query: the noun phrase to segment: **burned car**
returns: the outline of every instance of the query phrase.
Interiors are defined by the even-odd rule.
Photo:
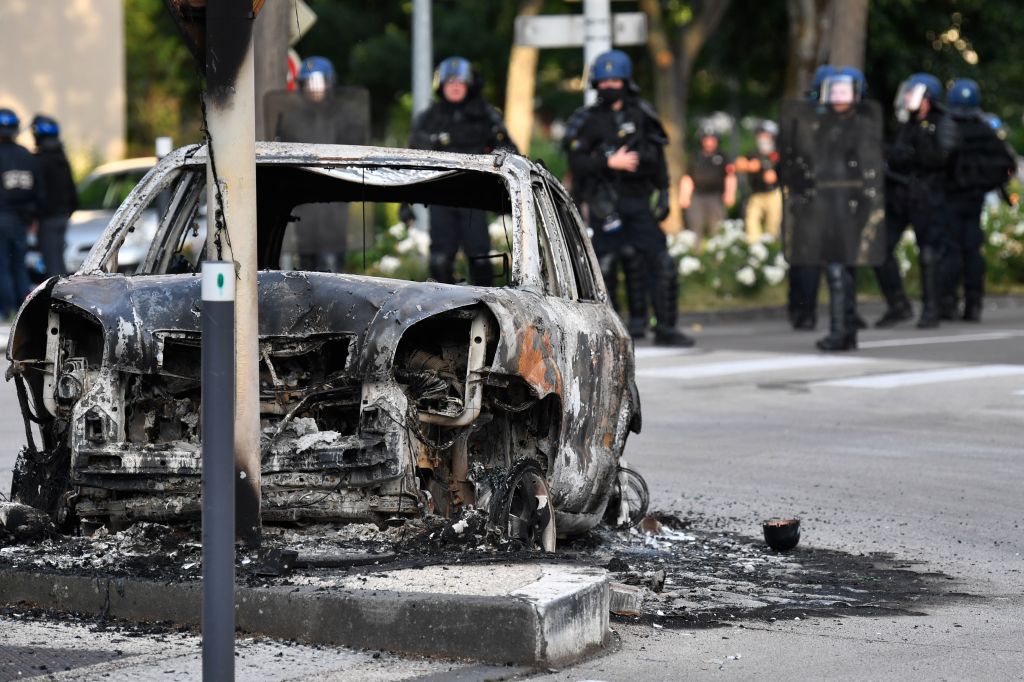
[[[565,190],[543,167],[517,155],[476,156],[366,147],[263,143],[257,144],[258,256],[262,511],[264,522],[381,522],[431,513],[452,517],[468,507],[483,510],[512,537],[551,548],[556,536],[581,532],[599,523],[614,492],[626,437],[641,427],[631,339],[610,306],[583,223]],[[166,156],[128,196],[78,273],[42,283],[19,310],[8,345],[8,379],[15,380],[29,441],[16,466],[13,497],[45,510],[66,527],[122,526],[137,520],[170,521],[198,518],[200,510],[200,263],[206,256],[189,247],[206,225],[199,213],[206,187],[206,148],[192,145]],[[372,213],[380,204],[414,203],[472,208],[501,216],[507,252],[491,254],[501,275],[493,287],[281,269],[281,243],[288,229],[298,229],[296,206],[336,202]],[[134,274],[118,273],[117,250],[160,194],[167,196],[151,248]]]

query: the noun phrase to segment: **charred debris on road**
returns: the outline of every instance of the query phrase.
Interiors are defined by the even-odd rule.
[[[267,528],[261,550],[238,550],[238,582],[251,587],[313,585],[329,590],[334,580],[379,576],[396,570],[446,566],[456,578],[459,565],[485,564],[499,566],[527,562],[563,563],[607,568],[614,588],[633,592],[640,607],[613,611],[614,621],[647,623],[656,628],[697,628],[735,625],[744,621],[794,620],[815,617],[918,615],[929,605],[964,596],[952,578],[884,553],[858,555],[806,546],[783,554],[769,549],[761,540],[713,529],[710,519],[683,520],[673,514],[654,514],[632,529],[617,529],[602,525],[561,545],[555,554],[528,550],[495,538],[484,513],[468,509],[455,519],[430,516],[393,526],[360,524]],[[201,546],[197,529],[141,522],[115,534],[101,528],[91,537],[52,536],[34,544],[10,544],[0,549],[0,567],[72,574],[189,582],[201,579]]]

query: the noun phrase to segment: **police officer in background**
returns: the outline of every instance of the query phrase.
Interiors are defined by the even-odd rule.
[[[947,107],[956,124],[958,141],[949,163],[946,188],[949,211],[949,226],[942,261],[942,278],[941,315],[944,320],[956,319],[959,306],[958,290],[962,278],[964,295],[963,321],[980,322],[986,264],[983,256],[984,238],[981,223],[982,207],[986,193],[1000,188],[1010,180],[1016,169],[1016,158],[1004,140],[1000,139],[982,113],[980,88],[974,80],[957,78],[947,90]]]
[[[666,238],[658,223],[668,215],[668,174],[663,150],[669,140],[652,107],[637,96],[638,88],[632,80],[632,65],[628,56],[617,49],[598,55],[591,67],[590,79],[597,92],[597,103],[576,110],[568,123],[563,145],[567,152],[577,201],[586,205],[589,223],[594,233],[594,247],[604,266],[611,261],[621,261],[625,267],[630,311],[630,332],[636,338],[645,334],[647,310],[645,290],[649,286],[657,323],[654,332],[655,345],[691,347],[695,341],[676,328],[678,313],[678,276],[674,259],[668,254]]]
[[[30,288],[25,262],[27,247],[27,234],[39,218],[44,198],[45,185],[36,160],[29,151],[14,142],[20,127],[20,120],[12,110],[4,108],[0,110],[0,316],[7,319],[17,310]]]
[[[45,201],[41,208],[37,235],[39,248],[44,263],[47,277],[67,275],[64,262],[65,235],[69,218],[78,207],[78,198],[70,166],[60,139],[60,127],[53,118],[37,114],[30,123],[36,146],[35,156],[38,161],[46,189]]]
[[[436,73],[437,101],[417,116],[413,123],[410,144],[412,148],[475,154],[490,153],[498,149],[518,153],[508,134],[501,112],[483,100],[481,78],[465,58],[454,56],[441,61]],[[454,264],[460,247],[469,262],[469,279],[474,286],[491,286],[493,282],[493,267],[487,256],[492,249],[484,210],[433,205],[429,208],[431,238],[429,262],[430,277],[439,282],[454,283]]]
[[[341,115],[343,103],[335,95],[335,71],[330,59],[313,55],[302,61],[297,79],[300,92],[289,94],[291,107],[283,110],[276,122],[273,139],[284,141],[332,144],[365,144],[367,140],[358,138],[358,126],[349,126]],[[310,203],[295,207],[294,214],[298,219],[286,233],[282,246],[285,258],[297,257],[296,268],[307,271],[344,272],[346,263],[348,222],[347,205],[338,203]],[[351,132],[356,132],[356,138],[350,137]]]
[[[905,120],[887,154],[887,164],[892,171],[907,178],[906,213],[914,229],[919,252],[921,279],[922,308],[917,324],[917,328],[932,328],[940,325],[941,254],[947,239],[949,226],[946,188],[948,163],[957,141],[956,124],[946,113],[942,102],[943,88],[936,76],[925,73],[915,73],[904,82],[897,96],[897,115]]]
[[[699,148],[690,159],[690,172],[680,179],[679,205],[685,212],[685,227],[694,232],[701,238],[709,237],[717,230],[726,217],[726,211],[735,204],[737,183],[733,161],[721,150],[718,133],[712,128],[706,127],[700,131]]]

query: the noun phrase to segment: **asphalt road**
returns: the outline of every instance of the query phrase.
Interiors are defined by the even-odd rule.
[[[622,642],[618,651],[539,679],[561,680],[794,679],[1019,679],[1024,668],[1024,563],[1021,536],[1021,483],[1024,479],[1024,307],[988,308],[982,325],[952,324],[921,332],[911,327],[861,333],[861,351],[827,356],[814,351],[815,334],[791,332],[782,320],[709,324],[695,331],[699,347],[687,352],[638,347],[638,380],[644,405],[644,432],[629,441],[627,458],[648,477],[654,508],[714,519],[734,532],[756,536],[761,518],[798,514],[803,520],[803,544],[857,553],[886,552],[952,578],[949,601],[926,605],[918,615],[806,618],[798,621],[737,623],[734,627],[697,630],[662,629],[647,625],[615,625]],[[0,487],[6,491],[17,445],[25,440],[13,390],[10,383],[0,389]],[[869,306],[865,316],[871,319],[880,311]]]

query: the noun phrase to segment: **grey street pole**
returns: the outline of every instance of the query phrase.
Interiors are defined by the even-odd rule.
[[[596,100],[596,93],[589,85],[589,69],[598,55],[612,48],[612,29],[610,0],[584,0],[584,46],[585,76],[587,80],[584,98],[587,105],[593,104]]]
[[[413,0],[412,41],[412,80],[413,118],[429,107],[431,100],[433,61],[432,28],[432,0]],[[429,230],[429,214],[424,205],[413,205],[416,224],[422,229]]]
[[[234,676],[234,563],[235,559],[234,456],[234,360],[235,280],[234,265],[229,262],[203,262],[201,283],[202,305],[201,389],[202,393],[202,563],[203,581],[202,604],[202,667],[204,680],[232,680]]]
[[[255,102],[252,0],[217,0],[206,5],[207,126],[210,138],[208,173],[208,205],[213,219],[208,228],[207,251],[211,258],[233,262],[236,268],[235,363],[234,457],[235,473],[236,533],[250,548],[260,544],[260,488],[258,311],[256,235]]]

